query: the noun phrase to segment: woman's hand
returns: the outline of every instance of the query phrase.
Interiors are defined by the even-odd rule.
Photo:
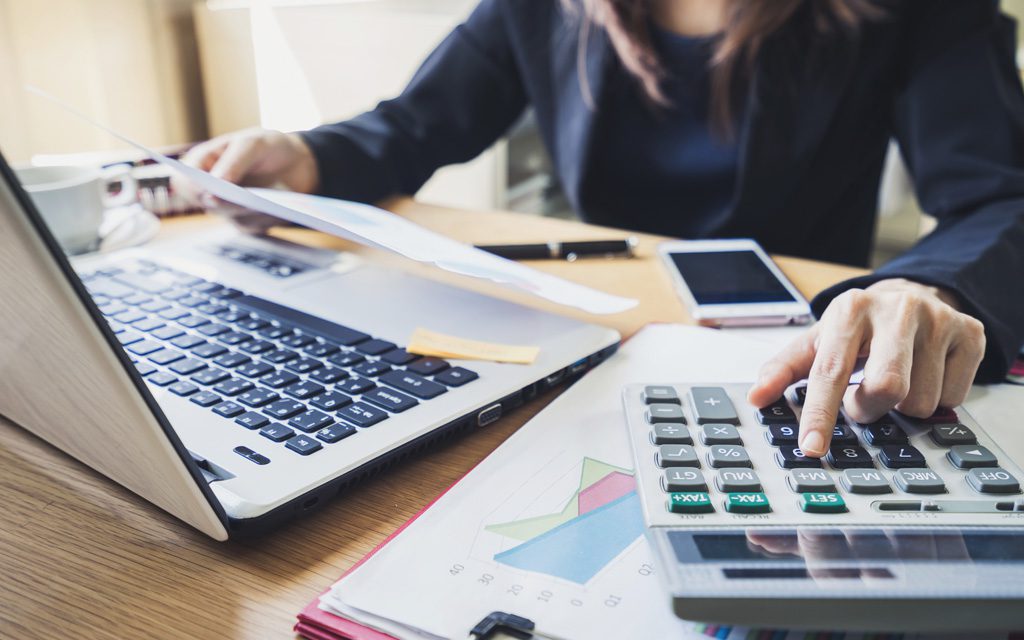
[[[219,136],[194,147],[183,157],[183,162],[208,172],[214,176],[240,185],[262,187],[276,187],[304,193],[314,193],[319,183],[319,173],[315,156],[299,135],[255,128]],[[261,213],[239,209],[200,194],[189,193],[189,185],[179,185],[180,190],[206,208],[222,213],[244,231],[257,234],[266,233],[271,227],[283,224],[281,220]]]
[[[852,289],[836,297],[825,311],[820,322],[763,366],[758,381],[749,393],[748,400],[759,408],[778,400],[788,385],[807,377],[808,385],[800,423],[799,446],[805,454],[818,458],[827,452],[841,400],[851,418],[861,423],[873,422],[894,408],[912,417],[928,417],[939,407],[959,406],[965,399],[986,349],[982,322],[959,311],[956,297],[940,289],[901,279],[883,280],[862,290]],[[865,358],[863,383],[850,387],[849,378],[861,358]]]

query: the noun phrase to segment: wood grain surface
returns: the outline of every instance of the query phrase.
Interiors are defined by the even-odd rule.
[[[0,638],[288,638],[297,612],[372,548],[454,482],[555,397],[552,391],[489,426],[356,486],[312,516],[297,521],[261,539],[218,544],[209,539],[0,417]],[[371,260],[614,327],[627,337],[649,322],[689,322],[652,252],[659,238],[643,235],[638,259],[596,259],[575,262],[539,261],[531,265],[571,280],[640,299],[639,307],[617,316],[593,317],[406,261],[308,231],[290,229],[278,233],[296,241],[354,251]],[[460,240],[481,244],[623,237],[621,231],[511,213],[454,211],[401,199],[386,203],[389,208],[419,223]],[[778,258],[781,268],[807,296],[860,271],[796,259]],[[196,232],[214,223],[205,216],[165,223],[165,235]]]

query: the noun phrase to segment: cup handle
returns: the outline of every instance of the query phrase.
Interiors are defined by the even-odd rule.
[[[105,185],[115,181],[121,181],[121,192],[116,195],[110,195],[104,188],[104,204],[107,209],[128,206],[138,201],[138,182],[132,174],[132,166],[122,164],[108,167],[100,171]]]

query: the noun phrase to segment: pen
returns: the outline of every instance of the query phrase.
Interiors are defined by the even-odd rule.
[[[639,240],[635,236],[619,240],[582,241],[576,242],[552,242],[536,244],[498,245],[475,245],[479,249],[506,258],[514,260],[549,259],[563,259],[571,262],[580,257],[591,256],[601,256],[632,257]]]

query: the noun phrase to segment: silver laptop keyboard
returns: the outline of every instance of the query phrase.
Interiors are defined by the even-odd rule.
[[[150,261],[142,260],[82,275],[81,279],[146,383],[164,388],[246,429],[253,430],[299,455],[310,455],[387,419],[479,378],[475,372],[434,357],[419,357],[391,342]],[[235,452],[257,464],[268,464],[270,459],[246,447],[238,447]]]

